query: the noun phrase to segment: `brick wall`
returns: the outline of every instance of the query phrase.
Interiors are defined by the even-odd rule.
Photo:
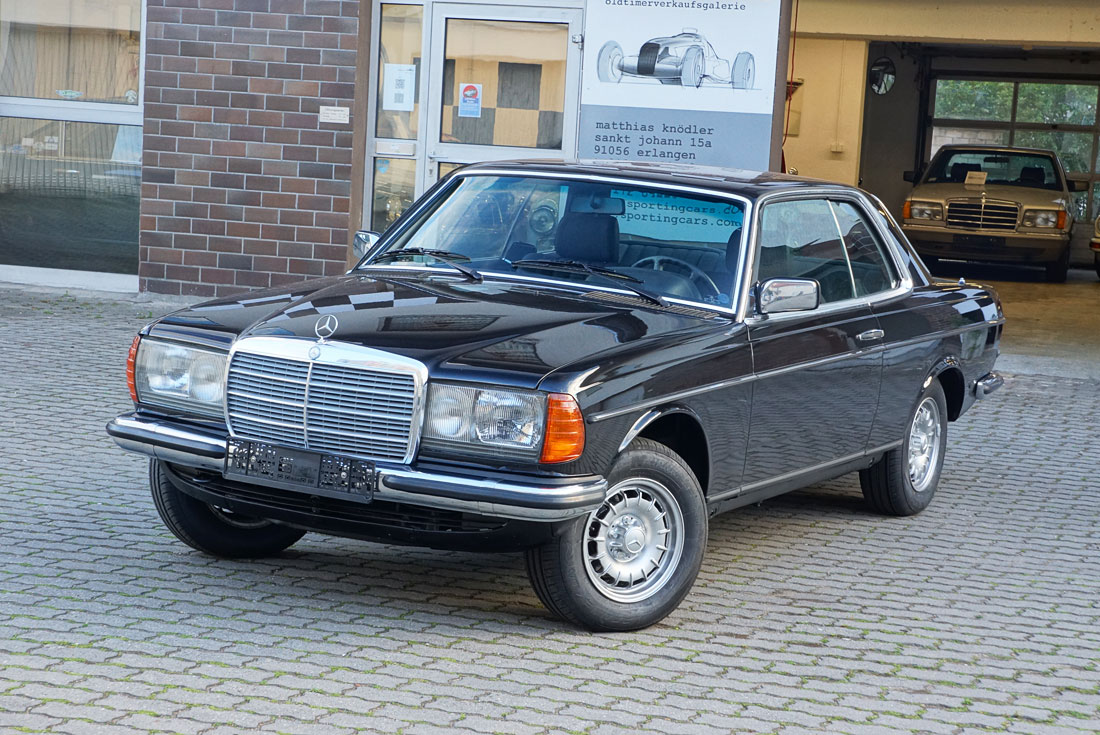
[[[352,169],[352,125],[320,124],[319,105],[353,107],[359,0],[148,0],[144,143],[139,272],[142,292],[212,296],[344,271],[347,252]]]

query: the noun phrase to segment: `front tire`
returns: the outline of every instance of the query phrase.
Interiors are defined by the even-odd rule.
[[[552,542],[527,552],[527,572],[538,597],[555,616],[593,631],[630,631],[652,626],[672,612],[689,592],[700,569],[707,539],[707,513],[702,488],[688,465],[668,447],[647,439],[637,439],[620,455],[608,477],[610,488],[604,503],[594,512],[571,521]]]
[[[241,515],[207,504],[182,492],[172,483],[159,459],[150,461],[150,486],[156,508],[163,522],[177,538],[192,548],[215,557],[228,558],[257,558],[271,556],[284,550],[298,541],[306,532],[266,520]]]
[[[622,77],[621,63],[624,57],[620,44],[614,41],[608,41],[602,46],[598,56],[597,67],[597,74],[600,81],[606,83],[617,83],[621,81]]]
[[[865,499],[877,511],[886,515],[903,516],[915,515],[925,509],[931,501],[937,488],[946,448],[948,414],[944,392],[938,380],[934,380],[921,393],[912,412],[904,440],[901,446],[889,451],[870,468],[860,471],[860,482]]]

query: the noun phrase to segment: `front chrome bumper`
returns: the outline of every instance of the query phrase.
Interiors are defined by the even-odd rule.
[[[378,477],[374,499],[503,518],[531,521],[558,521],[585,514],[599,507],[605,498],[607,482],[603,477],[570,478],[540,478],[511,475],[498,478],[472,477],[419,470],[404,466],[381,466],[377,467]],[[120,416],[107,424],[106,431],[121,448],[175,464],[221,473],[224,468],[228,438],[223,434],[130,413]]]

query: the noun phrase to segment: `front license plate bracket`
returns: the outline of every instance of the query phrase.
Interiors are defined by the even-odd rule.
[[[286,448],[261,442],[231,439],[228,443],[226,462],[223,474],[226,478],[304,492],[319,492],[326,495],[350,494],[361,501],[370,502],[373,498],[377,480],[376,468],[373,462],[336,455]]]

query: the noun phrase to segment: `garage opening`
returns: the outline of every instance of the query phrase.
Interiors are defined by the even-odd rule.
[[[905,170],[922,170],[942,144],[985,144],[1054,149],[1070,177],[1089,180],[1087,190],[1073,194],[1074,229],[1070,262],[1084,266],[1093,263],[1089,243],[1094,218],[1100,213],[1100,116],[1100,53],[1080,50],[880,43],[870,43],[869,60],[889,59],[896,70],[895,82],[883,93],[869,86],[865,103],[862,154],[860,165],[861,186],[881,197],[897,216],[912,185],[902,179]]]

